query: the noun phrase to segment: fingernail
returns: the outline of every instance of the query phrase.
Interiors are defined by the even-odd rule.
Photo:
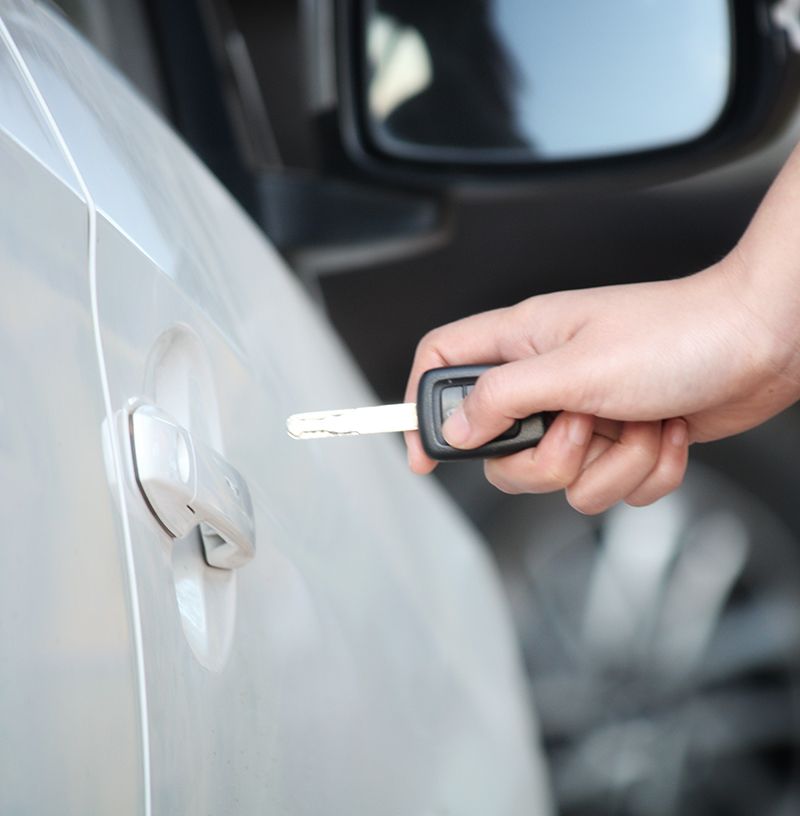
[[[459,447],[463,445],[468,441],[471,434],[471,429],[468,420],[462,408],[455,410],[442,426],[442,433],[446,441],[453,447]]]
[[[580,447],[584,446],[587,442],[590,429],[583,417],[575,416],[568,419],[568,434],[570,442],[574,445]]]
[[[673,426],[670,432],[670,440],[673,445],[680,448],[686,444],[688,433],[687,422],[680,420],[673,423]]]

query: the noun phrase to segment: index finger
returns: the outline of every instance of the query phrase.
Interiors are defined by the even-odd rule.
[[[431,331],[418,344],[407,384],[404,398],[406,402],[415,402],[420,378],[426,370],[453,365],[501,363],[513,358],[517,345],[508,337],[513,307],[505,307],[465,318]],[[436,466],[436,462],[428,457],[423,450],[418,432],[405,432],[405,440],[407,445],[409,465],[414,472],[420,474],[430,473]]]
[[[512,307],[505,307],[464,318],[433,330],[424,336],[417,346],[405,394],[406,401],[415,401],[419,380],[423,373],[432,368],[467,364],[500,363],[514,358],[511,344],[504,336],[512,322]]]

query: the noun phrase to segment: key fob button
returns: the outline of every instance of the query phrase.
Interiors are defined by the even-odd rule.
[[[496,438],[496,440],[504,440],[516,438],[520,432],[521,426],[520,421],[515,421],[511,427]],[[464,386],[464,396],[468,395],[475,387],[474,383],[472,383]]]
[[[535,446],[545,433],[551,419],[550,415],[536,414],[516,422],[500,436],[479,448],[471,449],[457,449],[448,445],[441,434],[442,424],[472,389],[475,382],[490,366],[475,365],[450,367],[429,370],[422,375],[418,389],[416,410],[421,443],[427,455],[437,461],[505,456],[521,450]]]
[[[519,433],[521,428],[521,424],[519,420],[516,420],[510,428],[503,433],[496,437],[496,440],[501,440],[512,439],[516,437]]]
[[[462,386],[451,386],[443,388],[440,393],[440,398],[442,422],[444,422],[456,409],[460,405],[464,398]]]

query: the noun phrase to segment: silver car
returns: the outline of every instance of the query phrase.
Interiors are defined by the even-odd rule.
[[[157,114],[48,6],[5,0],[0,5],[0,171],[4,194],[0,219],[0,351],[4,381],[0,396],[3,556],[0,583],[0,814],[302,813],[313,814],[548,814],[548,787],[508,613],[494,569],[476,537],[435,484],[411,477],[395,438],[299,445],[286,436],[283,420],[294,411],[331,405],[362,405],[374,399],[345,350],[259,229]]]

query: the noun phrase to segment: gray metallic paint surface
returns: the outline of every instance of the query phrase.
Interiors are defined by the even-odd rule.
[[[508,813],[548,813],[548,795],[507,614],[495,576],[479,542],[431,483],[408,474],[398,440],[383,438],[297,444],[283,431],[286,414],[321,404],[363,404],[373,399],[345,352],[260,233],[179,140],[57,19],[35,6],[3,1],[0,12],[66,142],[91,198],[70,221],[53,208],[59,194],[74,202],[76,185],[55,151],[21,170],[18,178],[38,219],[23,219],[7,198],[2,223],[4,254],[19,254],[24,240],[31,244],[31,261],[5,264],[1,273],[21,287],[40,277],[42,292],[80,291],[79,310],[51,316],[37,353],[18,338],[0,346],[4,366],[25,366],[30,387],[15,392],[20,413],[42,418],[41,444],[0,458],[3,467],[13,467],[30,510],[23,515],[4,503],[3,518],[28,561],[24,577],[4,571],[0,593],[22,622],[3,635],[4,666],[27,665],[26,689],[47,682],[40,668],[49,664],[57,675],[79,660],[78,633],[94,645],[94,659],[115,669],[110,678],[87,663],[85,694],[44,696],[40,728],[87,709],[108,728],[108,740],[74,726],[50,735],[53,755],[43,754],[38,773],[61,784],[39,787],[35,807],[29,807],[32,767],[1,781],[0,810],[19,802],[30,812]],[[257,556],[251,564],[225,575],[204,565],[196,532],[173,543],[155,522],[137,493],[116,414],[135,398],[148,398],[222,453],[248,480],[256,516]],[[86,213],[96,205],[96,303],[111,415],[105,417],[89,314]],[[1,722],[34,750],[48,737],[4,693]],[[100,463],[103,420],[119,449],[111,479],[122,486],[115,504]],[[53,563],[50,595],[80,600],[63,619],[35,598]],[[65,628],[59,649],[42,636],[40,661],[24,663],[29,633],[56,627]],[[1,327],[27,331],[36,298],[15,305]],[[68,269],[47,262],[56,239],[75,246]],[[64,497],[54,512],[35,504],[43,482]],[[141,632],[144,690],[133,687],[137,669],[131,632]],[[0,124],[7,131],[22,128],[16,108],[0,110]],[[143,733],[141,738],[134,720],[137,694],[144,691]],[[70,558],[77,550],[91,566],[92,583]],[[9,163],[20,147],[4,140],[0,161]],[[46,373],[45,360],[56,355],[56,374]],[[31,541],[31,517],[44,529]],[[124,576],[126,546],[134,573]],[[95,617],[80,616],[81,604],[96,611]],[[74,791],[77,766],[86,783]],[[82,341],[77,351],[61,334]],[[125,605],[126,586],[137,588]]]

